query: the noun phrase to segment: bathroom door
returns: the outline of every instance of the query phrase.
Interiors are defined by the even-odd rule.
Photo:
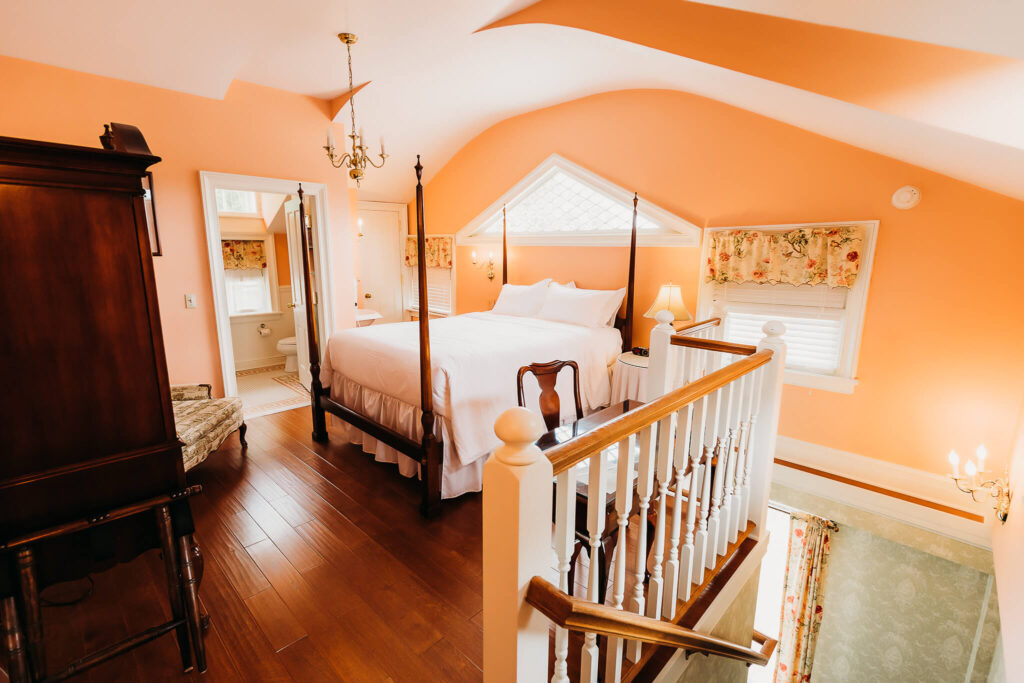
[[[299,216],[299,199],[289,199],[284,205],[291,283],[291,291],[292,301],[288,305],[294,316],[298,371],[299,379],[303,386],[309,389],[311,384],[309,349],[307,331],[307,319],[304,281],[303,276],[303,258]],[[316,290],[316,274],[314,267],[315,259],[308,259],[310,266],[310,274],[314,293]],[[311,225],[311,220],[307,198],[306,215],[307,221]]]

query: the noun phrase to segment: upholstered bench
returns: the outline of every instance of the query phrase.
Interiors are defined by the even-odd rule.
[[[211,384],[196,384],[191,385],[175,385],[171,387],[172,406],[178,438],[184,443],[183,453],[184,469],[188,471],[202,462],[223,443],[232,432],[238,430],[240,444],[244,450],[248,444],[245,439],[246,425],[244,421],[242,401],[237,397],[211,399]]]

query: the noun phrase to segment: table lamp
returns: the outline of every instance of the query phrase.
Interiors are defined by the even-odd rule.
[[[680,322],[690,321],[692,317],[683,299],[681,290],[681,286],[670,283],[662,285],[656,298],[649,310],[645,313],[643,317],[650,318],[654,318],[657,312],[663,310],[667,310],[672,313],[675,321]]]

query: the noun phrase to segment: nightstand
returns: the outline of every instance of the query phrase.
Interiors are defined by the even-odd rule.
[[[620,355],[613,367],[612,374],[610,402],[614,404],[628,399],[639,401],[644,400],[646,389],[646,382],[649,358],[635,355],[631,352],[625,352]]]

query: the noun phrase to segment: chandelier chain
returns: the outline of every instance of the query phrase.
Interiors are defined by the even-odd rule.
[[[353,92],[354,88],[352,62],[351,47],[351,43],[346,43],[348,72],[349,76],[349,82],[351,122],[351,134],[356,135],[356,123],[354,107],[354,103],[355,93]],[[353,138],[353,143],[355,139]]]

